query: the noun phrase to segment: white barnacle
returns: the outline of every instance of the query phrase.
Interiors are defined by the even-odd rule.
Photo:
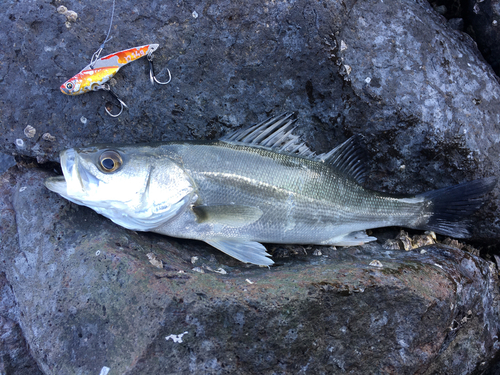
[[[379,268],[383,267],[383,264],[378,260],[374,260],[372,261],[371,261],[369,265],[375,267],[379,267]]]
[[[78,17],[77,13],[74,11],[68,10],[70,11],[65,12],[64,14],[69,22],[76,22],[76,21]]]
[[[42,135],[42,139],[46,141],[53,142],[57,139],[49,133],[45,133]]]
[[[31,125],[27,125],[24,130],[24,134],[29,138],[33,138],[34,137],[36,133],[36,129],[32,126]]]
[[[151,253],[146,254],[148,258],[150,263],[154,266],[161,269],[163,268],[163,262],[157,258],[157,257],[154,253],[150,252]]]
[[[15,143],[18,148],[24,148],[24,141],[21,139],[16,139]]]

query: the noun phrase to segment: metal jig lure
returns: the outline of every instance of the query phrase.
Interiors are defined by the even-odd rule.
[[[150,78],[152,85],[155,82],[162,85],[167,84],[171,81],[171,75],[169,70],[167,69],[169,77],[168,81],[164,82],[160,82],[154,75],[153,58],[153,52],[157,50],[159,46],[158,44],[149,44],[120,51],[103,57],[93,61],[74,76],[65,82],[60,87],[61,91],[67,95],[79,95],[91,91],[104,90],[108,91],[119,101],[121,108],[119,114],[113,115],[106,107],[105,109],[108,114],[113,117],[118,117],[123,111],[124,107],[128,108],[126,104],[112,91],[107,83],[119,70],[123,66],[142,57],[147,56],[150,68]]]

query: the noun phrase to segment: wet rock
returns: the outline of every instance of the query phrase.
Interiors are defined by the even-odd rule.
[[[14,168],[1,178],[0,235],[9,240],[1,242],[2,266],[16,299],[20,325],[35,360],[45,374],[78,373],[98,373],[105,367],[112,373],[162,373],[167,368],[177,373],[239,374],[250,373],[362,373],[381,372],[433,374],[437,372],[468,374],[485,370],[498,348],[497,333],[500,327],[497,270],[494,265],[466,252],[444,245],[428,245],[423,254],[418,250],[383,250],[379,244],[353,248],[311,247],[306,255],[291,253],[289,257],[275,259],[278,264],[270,269],[244,265],[199,242],[178,240],[153,234],[136,233],[117,226],[89,209],[72,204],[45,189],[42,182],[50,173],[34,169],[19,172]],[[315,248],[321,249],[322,256],[312,256]]]

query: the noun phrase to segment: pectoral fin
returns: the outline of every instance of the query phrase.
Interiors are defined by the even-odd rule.
[[[251,264],[268,266],[274,263],[269,257],[271,256],[266,252],[266,248],[261,244],[257,242],[237,239],[212,239],[210,240],[205,240],[205,242],[232,257],[246,263],[251,263]]]
[[[191,209],[196,214],[198,223],[208,223],[225,225],[236,228],[253,223],[261,217],[263,213],[258,207],[231,205],[225,205],[205,206],[195,206]]]
[[[375,237],[368,236],[365,231],[357,231],[334,237],[321,244],[327,245],[344,246],[357,246],[362,245],[365,243],[377,240],[377,238]]]

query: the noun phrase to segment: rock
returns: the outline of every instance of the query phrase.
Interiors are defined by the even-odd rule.
[[[459,31],[463,31],[464,29],[464,22],[462,18],[451,18],[453,19],[449,19],[448,24],[452,29]]]
[[[185,3],[137,1],[117,1],[112,37],[102,55],[147,43],[160,43],[154,62],[160,80],[169,68],[174,78],[168,86],[151,86],[145,58],[124,67],[112,80],[113,90],[130,106],[117,120],[106,115],[104,105],[113,98],[104,91],[72,97],[62,95],[59,85],[84,67],[103,40],[109,27],[110,1],[89,4],[42,0],[8,2],[0,16],[4,38],[0,39],[0,152],[55,162],[60,149],[95,143],[129,143],[191,139],[215,139],[224,133],[283,111],[296,111],[299,117],[297,132],[317,152],[326,152],[354,133],[363,134],[372,162],[366,186],[394,193],[415,193],[499,173],[500,86],[491,68],[485,64],[470,37],[454,30],[425,1],[343,2],[276,1],[264,5],[238,1]],[[377,245],[335,250],[321,247],[281,246],[274,249],[278,266],[269,270],[245,266],[202,243],[128,231],[111,223],[87,208],[75,206],[43,188],[42,180],[51,173],[21,165],[22,172],[12,169],[0,178],[0,272],[4,272],[13,294],[1,303],[9,312],[0,314],[4,340],[0,349],[3,368],[46,373],[163,373],[165,368],[188,373],[360,373],[381,372],[433,374],[437,372],[467,374],[484,372],[498,352],[498,274],[491,264],[462,250],[437,244],[420,249],[394,250],[404,243],[398,238],[387,250]],[[485,208],[474,218],[474,238],[478,244],[498,244],[500,221],[497,186]]]
[[[6,171],[9,168],[14,165],[15,165],[15,161],[13,157],[9,155],[3,154],[0,153],[0,175]]]
[[[16,302],[11,288],[7,281],[4,273],[0,273],[0,357],[0,373],[4,374],[35,375],[42,374],[32,357],[27,346],[20,327],[18,323],[19,319]]]
[[[428,190],[434,184],[450,185],[460,180],[483,175],[496,175],[500,167],[500,160],[492,155],[498,154],[500,118],[499,113],[500,86],[491,68],[483,62],[466,35],[449,29],[443,19],[435,13],[426,2],[384,2],[367,1],[356,3],[337,38],[341,47],[336,52],[337,64],[341,67],[350,66],[350,72],[343,70],[343,77],[359,98],[373,107],[380,106],[380,111],[359,112],[357,103],[353,108],[366,121],[350,124],[349,131],[371,134],[368,143],[375,165],[384,167],[373,173],[370,187],[404,193]],[[498,240],[499,236],[496,218],[500,216],[495,198],[488,203],[488,219],[478,219],[476,236]]]
[[[16,298],[19,322],[33,357],[44,374],[74,373],[79,374],[98,373],[108,367],[113,374],[162,373],[167,369],[176,373],[240,374],[251,373],[364,373],[379,372],[432,374],[438,372],[459,374],[481,373],[498,350],[497,332],[500,328],[497,268],[493,264],[461,250],[443,245],[431,245],[420,251],[384,250],[378,243],[349,249],[320,247],[322,256],[313,256],[315,246],[308,249],[309,254],[277,259],[277,266],[270,269],[244,265],[206,245],[196,242],[125,230],[90,210],[68,202],[44,188],[43,180],[51,173],[35,169],[12,170],[3,175],[0,186],[0,235],[3,239],[0,250],[4,259],[2,266]],[[153,258],[164,265],[162,269],[149,261]]]
[[[500,0],[485,1],[477,0],[470,0],[466,2],[468,32],[473,36],[476,41],[481,52],[486,60],[492,67],[498,76],[500,76]]]
[[[92,7],[75,2],[64,3],[45,0],[34,2],[10,2],[0,17],[1,25],[9,30],[0,41],[1,110],[0,115],[0,151],[37,158],[39,162],[56,161],[60,149],[94,143],[129,143],[191,139],[213,139],[235,128],[252,124],[283,111],[296,111],[299,117],[297,132],[318,152],[328,151],[354,133],[363,133],[372,161],[367,186],[396,193],[415,193],[498,173],[499,115],[498,102],[500,87],[492,71],[481,59],[473,41],[464,34],[455,31],[424,1],[311,2],[300,0],[291,4],[281,1],[253,6],[246,2],[153,3],[146,1],[117,3],[111,38],[102,55],[146,43],[160,43],[154,62],[159,78],[165,78],[167,67],[172,73],[172,82],[164,87],[149,84],[147,60],[141,59],[124,67],[112,80],[113,90],[130,107],[116,120],[105,114],[104,105],[113,99],[107,92],[93,92],[73,97],[63,95],[59,90],[61,83],[82,69],[102,42],[109,27],[111,3],[101,2]],[[475,239],[497,241],[500,229],[498,201],[496,197],[476,219]],[[68,11],[78,14],[68,21]]]

